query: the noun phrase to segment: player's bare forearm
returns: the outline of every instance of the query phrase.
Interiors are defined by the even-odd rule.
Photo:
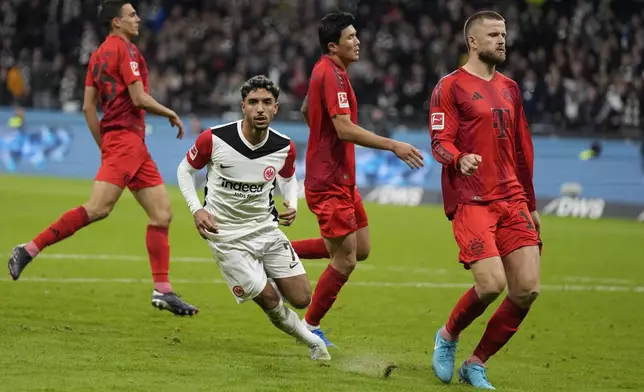
[[[147,112],[168,118],[176,116],[175,112],[156,101],[153,97],[146,93],[142,98],[142,100],[135,105]]]
[[[308,96],[309,95],[305,96],[303,103],[300,110],[304,120],[308,127],[309,126],[310,126],[309,122],[308,109]]]
[[[175,112],[156,101],[153,97],[146,93],[141,82],[139,81],[133,83],[128,86],[128,92],[135,106],[144,110],[147,112],[168,118],[176,116]]]
[[[93,110],[91,109],[84,112],[86,122],[98,147],[100,150],[101,144],[100,122],[97,111],[95,108]]]
[[[396,144],[394,140],[376,135],[353,123],[350,119],[349,115],[339,115],[333,118],[333,123],[340,139],[346,141],[365,147],[383,150],[393,151]]]
[[[97,107],[99,99],[98,98],[98,90],[92,86],[86,86],[84,94],[83,106],[82,108],[86,122],[100,150],[101,145],[100,122],[98,115]]]

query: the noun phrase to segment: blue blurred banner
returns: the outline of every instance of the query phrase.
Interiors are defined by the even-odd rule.
[[[644,204],[644,184],[641,166],[640,144],[623,140],[602,141],[602,152],[598,158],[587,160],[580,159],[580,153],[588,149],[593,141],[585,139],[535,137],[535,186],[539,198],[557,198],[563,194],[633,204]],[[8,121],[14,113],[10,110],[0,110],[0,171],[33,175],[85,178],[94,178],[100,163],[100,154],[81,114],[68,114],[55,112],[27,111],[20,131],[10,127]],[[431,156],[428,130],[420,129],[393,133],[391,137],[414,144],[424,153],[426,166],[419,171],[412,171],[391,153],[356,147],[357,181],[361,188],[391,187],[387,189],[418,188],[425,190],[440,191],[440,166]],[[232,120],[215,118],[183,119],[188,129],[183,140],[176,140],[176,130],[171,128],[165,119],[148,115],[148,147],[167,183],[176,185],[176,169],[199,133],[189,131],[191,127],[197,131]],[[274,128],[292,138],[297,147],[297,175],[300,180],[304,179],[305,168],[304,161],[309,131],[303,123],[279,122],[273,124]]]

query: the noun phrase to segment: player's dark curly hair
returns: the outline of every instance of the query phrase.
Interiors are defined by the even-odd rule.
[[[112,27],[111,23],[113,19],[121,16],[122,9],[124,5],[132,3],[130,1],[118,0],[104,0],[100,7],[99,6],[98,16],[100,24],[109,32],[111,31]]]
[[[351,13],[345,12],[334,12],[323,17],[318,27],[319,44],[323,54],[329,53],[328,43],[339,43],[340,38],[343,30],[355,23],[355,18]]]
[[[249,93],[256,90],[261,89],[265,89],[271,93],[277,102],[279,97],[280,91],[279,87],[270,79],[263,75],[257,75],[246,81],[242,86],[240,90],[241,94],[242,100],[245,100]]]

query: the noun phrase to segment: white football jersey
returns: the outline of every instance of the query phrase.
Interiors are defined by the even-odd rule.
[[[210,128],[201,133],[187,155],[187,161],[195,169],[207,168],[207,176],[204,199],[204,209],[214,216],[219,226],[219,234],[212,234],[212,240],[222,242],[236,239],[265,228],[278,226],[278,214],[273,197],[277,177],[290,178],[295,175],[295,146],[289,138],[270,128],[266,137],[260,144],[252,146],[242,134],[242,120],[234,122]]]

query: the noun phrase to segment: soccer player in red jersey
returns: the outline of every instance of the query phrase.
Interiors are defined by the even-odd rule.
[[[173,292],[169,279],[170,252],[168,234],[172,213],[168,195],[157,167],[146,147],[144,115],[146,111],[168,118],[171,125],[178,128],[177,139],[183,137],[183,124],[176,113],[160,104],[149,95],[147,66],[145,60],[131,41],[139,32],[140,19],[132,5],[126,1],[105,0],[99,14],[100,20],[108,27],[110,34],[98,49],[92,54],[86,79],[83,109],[88,126],[101,151],[101,164],[88,202],[63,214],[59,219],[28,243],[15,247],[8,263],[9,271],[13,280],[17,280],[25,267],[44,249],[71,236],[77,231],[90,224],[107,217],[127,186],[149,217],[146,236],[146,242],[154,284],[151,302],[154,307],[168,310],[177,315],[195,315],[199,310],[185,302]],[[99,122],[97,106],[100,102],[104,115]]]
[[[459,379],[481,389],[494,389],[488,380],[484,363],[510,340],[527,314],[540,289],[540,219],[536,207],[533,179],[533,149],[530,131],[524,112],[520,90],[516,82],[496,71],[495,67],[506,60],[505,46],[506,30],[503,17],[495,12],[481,11],[471,16],[465,23],[464,33],[470,57],[465,65],[442,79],[432,93],[430,108],[430,128],[433,155],[442,165],[442,187],[445,212],[452,224],[456,241],[460,249],[459,260],[474,275],[475,285],[460,298],[444,326],[436,332],[433,359],[433,371],[442,382],[449,383],[453,376],[456,347],[461,333],[508,287],[508,294],[489,321],[480,343],[459,370]]]
[[[358,104],[346,71],[348,66],[359,59],[359,42],[354,24],[354,18],[351,14],[339,12],[327,15],[322,19],[318,29],[319,41],[323,54],[312,70],[307,98],[301,110],[310,129],[306,158],[305,197],[309,208],[317,217],[322,238],[295,241],[291,243],[299,257],[308,259],[331,258],[330,264],[318,280],[310,306],[303,321],[311,331],[322,337],[327,345],[332,346],[319,327],[321,320],[332,306],[338,294],[359,261],[367,258],[370,248],[367,216],[355,183],[355,157],[354,144],[372,148],[391,151],[412,168],[423,167],[423,158],[419,150],[409,144],[378,136],[358,126]]]

